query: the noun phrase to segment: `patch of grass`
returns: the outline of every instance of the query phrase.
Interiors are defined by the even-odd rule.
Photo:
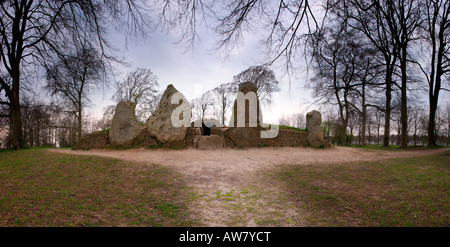
[[[390,145],[389,147],[385,147],[382,145],[368,145],[362,146],[357,144],[354,144],[346,146],[347,147],[357,148],[365,150],[375,150],[394,151],[414,150],[423,150],[432,149],[443,148],[447,148],[449,147],[441,146],[430,147],[424,146],[409,146],[406,148],[401,148],[400,145]]]
[[[307,131],[307,129],[302,129],[290,126],[283,125],[279,125],[279,129],[286,129],[300,131]]]
[[[179,213],[179,208],[181,208],[177,205],[172,204],[170,203],[162,202],[156,206],[154,207],[159,210],[160,210],[162,215],[165,217],[172,218],[176,218],[178,213]]]
[[[186,202],[190,200],[190,188],[182,185],[183,176],[169,169],[155,165],[140,164],[122,161],[116,159],[53,153],[42,149],[24,149],[24,150],[0,152],[0,183],[3,187],[0,191],[0,226],[191,226],[197,223],[190,218]]]
[[[297,206],[310,213],[306,218],[308,226],[441,226],[446,227],[450,226],[450,152],[436,155],[410,158],[402,158],[376,162],[368,162],[314,166],[286,166],[276,173],[275,178],[286,186],[290,200],[295,202]]]
[[[99,131],[95,131],[92,133],[109,133],[110,132],[110,128],[106,128],[108,129],[104,129]]]

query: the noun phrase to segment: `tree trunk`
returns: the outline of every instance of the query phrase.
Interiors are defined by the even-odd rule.
[[[10,138],[11,148],[16,149],[20,149],[24,147],[23,133],[22,126],[22,120],[20,108],[20,75],[19,68],[14,69],[14,73],[12,77],[13,78],[13,82],[10,98]]]
[[[430,101],[429,99],[430,104],[430,108],[428,124],[428,130],[427,144],[429,147],[436,146],[435,124],[437,107],[437,99],[433,97],[430,96]]]
[[[20,107],[20,103],[18,99],[17,100],[11,101],[10,110],[10,122],[11,126],[10,131],[10,138],[11,148],[15,149],[19,149],[24,147],[23,138],[22,125]]]
[[[367,109],[365,95],[365,85],[363,82],[362,89],[362,122],[361,139],[362,139],[360,143],[361,146],[365,146],[366,144],[366,125],[367,113]]]
[[[386,97],[385,116],[384,135],[383,146],[385,147],[389,147],[390,143],[389,144],[390,134],[390,125],[391,105],[391,97],[392,99],[391,90],[392,92],[391,83],[391,74],[388,74],[386,80]]]
[[[82,136],[82,113],[81,104],[78,111],[78,116],[77,121],[78,119],[77,130],[77,142],[80,141],[80,140]]]
[[[407,63],[407,59],[406,55],[407,49],[407,44],[404,44],[402,48],[401,72],[402,74],[401,96],[401,140],[400,147],[405,148],[407,147],[408,139],[408,119],[407,112],[408,114],[407,107],[407,73],[406,69]]]

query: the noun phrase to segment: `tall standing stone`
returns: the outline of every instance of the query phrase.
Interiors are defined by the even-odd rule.
[[[308,144],[313,147],[330,147],[329,143],[323,139],[323,129],[321,123],[322,123],[321,114],[321,113],[315,110],[312,111],[307,113],[306,116],[306,127],[308,131],[308,134],[306,139]]]
[[[148,133],[164,145],[169,146],[182,146],[186,145],[185,136],[186,138],[187,128],[190,122],[191,114],[190,106],[187,100],[176,90],[174,86],[170,84],[164,92],[158,105],[153,113],[146,122]],[[174,113],[179,122],[186,117],[188,125],[174,126],[174,122],[172,120]],[[172,104],[172,97],[176,94],[179,99],[176,104]],[[186,111],[179,111],[180,107]],[[185,112],[187,116],[184,116]]]
[[[232,141],[238,146],[249,146],[268,145],[269,141],[268,139],[262,138],[260,136],[263,129],[261,125],[262,117],[259,100],[257,98],[257,88],[255,84],[251,82],[245,82],[240,84],[239,85],[239,91],[233,106],[233,112],[230,121],[229,135]],[[239,93],[241,93],[241,97],[244,96],[244,98],[239,99]]]
[[[126,147],[130,147],[134,139],[140,132],[141,127],[135,115],[135,111],[134,107],[132,103],[127,101],[120,101],[116,107],[115,113],[112,122],[111,128],[109,134],[110,142],[113,146]]]

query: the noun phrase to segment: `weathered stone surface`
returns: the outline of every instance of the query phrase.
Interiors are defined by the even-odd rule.
[[[156,139],[164,145],[169,146],[182,146],[186,145],[186,139],[187,128],[190,122],[190,106],[187,100],[180,93],[181,97],[178,104],[172,104],[172,96],[177,93],[179,93],[172,85],[168,85],[168,86],[163,94],[159,103],[153,114],[149,118],[147,121],[147,130],[150,136],[156,137]],[[189,108],[189,116],[183,116],[183,112],[179,114],[179,118],[180,122],[184,117],[188,119],[187,125],[178,126],[174,126],[172,122],[172,114],[178,107],[182,105]]]
[[[214,127],[210,129],[210,135],[217,135],[223,137],[224,135],[224,131],[228,130],[227,129],[227,128]]]
[[[224,146],[224,138],[220,136],[216,135],[211,135],[209,136],[201,136],[197,143],[197,146],[199,150],[205,150],[222,149]]]
[[[228,134],[233,143],[238,146],[250,146],[269,145],[270,141],[266,138],[261,138],[260,136],[263,129],[261,125],[262,119],[262,115],[259,102],[256,95],[257,89],[256,85],[251,82],[246,82],[239,84],[239,92],[234,102],[232,116],[230,120],[230,126],[228,132]],[[243,93],[244,97],[239,100],[239,93]],[[243,126],[239,125],[239,120],[242,120]],[[253,95],[249,93],[255,93]],[[255,102],[250,102],[252,100]]]
[[[108,132],[94,132],[83,136],[82,138],[77,144],[75,149],[98,149],[105,148],[109,146],[110,146],[109,141],[109,136]]]
[[[309,145],[313,147],[329,147],[330,145],[328,142],[323,139],[323,130],[321,125],[322,121],[320,112],[319,112],[315,110],[312,111],[307,113],[306,118],[306,127],[308,131],[308,134],[306,138],[308,145]]]
[[[256,128],[240,127],[242,128],[237,127],[239,128],[229,128],[229,135],[234,144],[238,146],[258,146],[263,145],[261,146],[269,145],[270,143],[270,138],[261,138],[261,131],[264,129],[255,127]]]
[[[197,148],[197,143],[199,139],[201,136],[201,132],[200,128],[196,128],[192,127],[187,129],[186,142],[187,145],[194,148]]]
[[[277,136],[275,138],[271,138],[270,141],[270,146],[286,147],[303,146],[307,146],[306,138],[308,134],[308,132],[304,131],[291,130],[287,129],[280,129]]]
[[[262,114],[259,101],[257,98],[257,88],[255,84],[251,82],[245,82],[240,84],[239,85],[239,93],[243,93],[245,100],[243,99],[239,103],[238,98],[238,94],[235,100],[233,106],[232,116],[231,117],[229,127],[240,127],[238,119],[242,119],[245,127],[261,127],[262,118]],[[254,98],[257,102],[252,103],[257,105],[252,105],[250,101],[253,97],[250,93],[254,93]],[[238,104],[244,105],[243,109],[242,111],[238,111]],[[256,123],[251,123],[251,119],[256,117]]]
[[[230,136],[230,129],[228,128],[223,128],[223,131],[222,131],[225,143],[225,147],[233,147],[237,145],[233,142],[233,141]]]
[[[127,147],[131,146],[134,138],[140,133],[141,127],[135,115],[134,108],[130,102],[122,101],[117,105],[109,134],[110,143],[114,146]]]
[[[159,146],[161,143],[154,137],[150,136],[148,132],[144,126],[142,129],[141,127],[140,133],[133,139],[132,146],[137,147],[152,147]]]

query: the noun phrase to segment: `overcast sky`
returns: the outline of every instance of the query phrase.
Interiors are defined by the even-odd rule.
[[[165,33],[158,31],[154,31],[144,40],[135,41],[131,40],[125,45],[125,36],[115,31],[110,40],[115,47],[119,49],[118,56],[124,56],[129,63],[129,67],[121,68],[122,73],[116,76],[113,80],[122,80],[128,72],[140,67],[150,69],[157,77],[160,85],[159,90],[163,91],[170,83],[189,100],[191,100],[223,83],[231,82],[234,76],[251,66],[260,65],[266,55],[263,48],[258,44],[262,37],[258,34],[258,30],[253,30],[244,34],[241,45],[225,58],[213,50],[215,40],[214,34],[208,33],[207,29],[198,26],[200,41],[194,49],[188,49],[177,43],[178,37],[170,33]],[[297,72],[296,77],[289,78],[281,67],[283,60],[271,67],[274,71],[277,79],[280,83],[281,91],[273,96],[273,102],[269,109],[263,106],[264,122],[276,123],[281,116],[296,113],[305,113],[314,109],[321,111],[322,105],[313,103],[312,92],[304,87],[308,77],[306,72],[306,62]],[[88,110],[93,118],[101,118],[105,107],[113,103],[111,99],[114,90],[112,81],[109,88],[102,87],[91,96],[92,106]],[[450,101],[449,93],[442,92],[440,99],[440,105],[445,107]],[[417,92],[424,104],[428,105],[426,92]],[[296,63],[303,59],[297,57]]]
[[[194,49],[187,49],[180,44],[176,44],[177,38],[173,35],[160,32],[153,32],[147,39],[140,41],[128,41],[128,45],[125,45],[125,37],[118,34],[112,35],[111,40],[115,47],[120,49],[119,56],[124,56],[131,66],[122,68],[123,73],[117,76],[114,80],[120,80],[124,78],[127,72],[139,67],[151,69],[157,77],[162,92],[170,83],[190,100],[215,87],[222,83],[231,82],[234,76],[251,66],[259,65],[264,57],[264,53],[259,45],[260,37],[251,33],[244,37],[242,44],[227,57],[221,56],[213,50],[214,44],[214,38],[204,31],[200,36],[200,41]],[[300,76],[290,79],[284,75],[283,71],[276,63],[272,68],[280,85],[281,91],[274,96],[274,101],[270,108],[263,108],[264,120],[274,123],[283,115],[308,111],[319,107],[311,105],[311,92],[304,88],[306,76]],[[111,97],[114,90],[110,82],[110,88],[102,88],[92,96],[92,106],[90,110],[96,118],[100,118],[103,112],[104,107],[113,103]]]

